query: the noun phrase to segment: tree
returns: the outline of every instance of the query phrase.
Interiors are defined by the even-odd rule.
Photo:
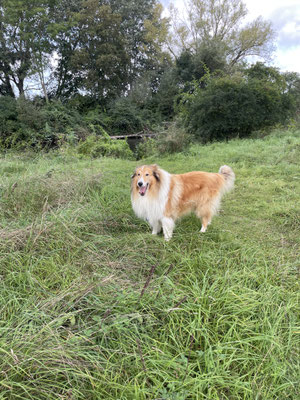
[[[224,49],[219,42],[212,40],[206,43],[204,42],[199,45],[194,52],[188,49],[183,51],[176,60],[176,69],[179,81],[185,91],[189,90],[192,80],[200,80],[205,74],[220,71],[226,71],[227,67],[226,59],[224,53]]]
[[[53,5],[54,0],[25,0],[21,2],[17,0],[4,0],[1,2],[0,13],[0,78],[7,94],[14,96],[13,86],[17,89],[19,95],[24,95],[25,89],[24,83],[26,78],[38,73],[42,83],[45,83],[44,80],[43,70],[45,61],[45,54],[51,53],[51,44],[47,30],[49,10]]]
[[[259,63],[244,71],[244,75],[228,76],[209,79],[207,85],[204,89],[196,86],[191,94],[185,94],[182,103],[182,110],[187,125],[192,133],[202,141],[220,140],[235,137],[244,137],[256,130],[272,126],[278,123],[284,123],[295,111],[293,98],[286,90],[285,82],[282,75],[274,68]]]
[[[245,74],[249,77],[251,81],[257,80],[263,82],[268,82],[274,84],[282,93],[286,92],[287,84],[285,77],[285,75],[280,73],[280,71],[276,68],[267,66],[261,62],[257,62],[257,63],[253,65],[245,70]]]
[[[81,80],[80,74],[74,72],[72,65],[72,57],[79,45],[80,37],[80,25],[78,22],[78,17],[76,18],[82,9],[82,0],[60,0],[57,4],[52,16],[53,23],[50,28],[51,39],[55,43],[56,61],[56,65],[53,71],[53,77],[55,81],[55,85],[52,91],[51,96],[59,98],[68,98],[77,93],[81,84],[80,80]]]
[[[120,31],[120,27],[121,19],[119,15],[113,13],[109,5],[99,5],[98,0],[88,0],[83,3],[80,11],[74,17],[77,23],[79,35],[78,36],[77,46],[73,51],[70,60],[71,71],[77,78],[78,89],[86,90],[94,99],[101,102],[106,101],[120,94],[125,90],[127,81],[127,66],[130,61],[125,49],[125,41]]]
[[[295,109],[298,114],[299,117],[300,113],[300,74],[296,72],[287,72],[282,74],[286,84],[286,88],[287,92],[291,95],[294,100]]]
[[[9,69],[8,69],[6,64],[3,59],[0,62],[0,95],[5,96],[15,97],[15,93],[14,93],[12,85],[8,75]]]
[[[56,22],[53,26],[52,37],[56,44],[56,51],[58,60],[54,75],[57,80],[57,89],[55,95],[61,97],[67,97],[81,90],[87,93],[93,98],[99,100],[102,96],[102,105],[106,104],[114,97],[125,94],[133,87],[134,82],[146,72],[159,70],[160,66],[169,56],[162,49],[167,33],[167,20],[161,17],[162,7],[156,0],[89,0],[85,1],[75,0],[61,0],[56,10]]]
[[[189,0],[187,7],[186,17],[182,19],[179,18],[178,10],[173,6],[171,6],[171,16],[173,28],[173,34],[168,45],[172,53],[177,56],[178,52],[187,49],[195,53],[200,44],[212,42],[222,44],[227,61],[231,67],[248,56],[255,56],[268,57],[273,50],[272,41],[275,36],[270,23],[259,18],[244,26],[240,26],[247,13],[246,5],[240,0]]]
[[[161,4],[156,0],[107,0],[113,11],[121,16],[121,32],[126,40],[126,50],[130,61],[128,73],[128,77],[129,89],[137,78],[147,71],[152,71],[158,68],[161,63],[165,63],[169,58],[168,53],[163,48],[166,42],[168,31],[168,19],[162,17],[162,13],[163,9]]]
[[[0,8],[0,93],[13,95],[24,95],[26,83],[37,84],[47,102],[48,96],[66,98],[79,93],[87,94],[95,101],[101,100],[102,105],[106,104],[110,99],[126,93],[132,86],[134,81],[145,72],[159,70],[160,66],[170,56],[162,49],[167,33],[167,20],[161,16],[163,7],[155,0],[1,0]]]

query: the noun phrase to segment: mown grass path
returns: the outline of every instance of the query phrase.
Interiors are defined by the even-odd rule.
[[[84,399],[161,399],[165,400],[212,399],[296,399],[299,394],[299,334],[300,150],[300,132],[278,132],[263,139],[234,141],[203,146],[195,145],[187,153],[158,159],[146,159],[145,163],[156,162],[170,172],[179,173],[194,170],[217,171],[222,164],[229,164],[236,173],[236,189],[223,200],[221,211],[205,234],[200,234],[200,223],[194,216],[187,217],[177,224],[173,239],[167,244],[161,236],[153,237],[147,224],[135,218],[131,209],[129,187],[131,174],[137,162],[108,159],[87,160],[61,153],[36,156],[30,155],[1,155],[0,171],[0,399]]]

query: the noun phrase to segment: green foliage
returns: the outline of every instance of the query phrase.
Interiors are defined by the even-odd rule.
[[[226,60],[226,48],[222,41],[214,40],[210,40],[198,45],[194,52],[190,50],[183,50],[180,55],[176,60],[176,66],[175,70],[179,81],[184,87],[184,91],[189,91],[191,88],[191,83],[195,80],[201,80],[207,73],[211,74],[216,73],[219,71],[226,71],[228,67]]]
[[[156,0],[108,0],[113,12],[121,16],[122,21],[120,27],[123,37],[126,38],[126,52],[129,56],[130,63],[128,81],[130,86],[142,75],[146,72],[156,70],[159,65],[163,63],[166,59],[170,60],[170,57],[163,49],[168,33],[168,19],[162,17],[163,6]]]
[[[111,139],[105,132],[102,136],[91,135],[87,137],[85,141],[80,142],[77,148],[78,153],[86,156],[90,156],[94,158],[108,156],[117,158],[132,159],[133,155],[126,140],[115,140]]]
[[[157,0],[141,0],[137,1],[119,0],[100,1],[96,0],[37,0],[33,2],[28,0],[3,0],[1,4],[0,19],[0,94],[14,96],[14,89],[20,96],[24,94],[28,80],[35,81],[35,87],[39,87],[46,101],[53,96],[62,99],[78,94],[81,89],[104,107],[111,99],[120,95],[145,71],[151,71],[162,63],[166,58],[170,58],[163,49],[168,30],[167,19],[161,16],[163,9]],[[55,67],[50,63],[53,53],[57,54],[57,63]]]
[[[119,134],[128,134],[138,132],[142,130],[145,126],[145,122],[142,116],[142,110],[138,108],[138,107],[134,101],[132,101],[132,98],[125,97],[119,99],[112,103],[109,108],[107,113],[110,119],[109,127],[112,133]]]
[[[161,77],[158,89],[153,96],[153,103],[155,104],[158,116],[160,116],[164,120],[169,120],[173,118],[176,114],[174,105],[176,97],[177,97],[180,91],[180,82],[179,82],[176,70],[173,68],[166,68]]]
[[[140,142],[139,142],[136,148],[135,153],[136,157],[138,160],[150,157],[152,157],[157,154],[158,154],[158,147],[157,140],[153,138],[145,138]]]
[[[276,125],[278,123],[285,123],[294,112],[293,99],[290,94],[284,91],[282,86],[283,82],[278,72],[273,68],[273,73],[277,76],[278,80],[265,78],[263,79],[251,76],[251,70],[249,70],[249,79],[242,76],[231,77],[229,76],[209,79],[205,88],[201,89],[199,83],[195,82],[193,93],[184,95],[182,102],[182,111],[187,125],[192,133],[198,138],[203,141],[220,140],[236,137],[245,137],[255,130],[262,129]]]
[[[136,155],[137,159],[149,158],[154,156],[170,154],[179,153],[187,149],[192,141],[192,136],[182,127],[178,121],[174,121],[166,126],[165,128],[160,130],[156,135],[155,138],[146,138],[138,144],[136,151]]]
[[[27,102],[22,96],[17,100],[11,97],[6,96],[4,97],[0,97],[0,119],[1,123],[0,132],[0,146],[5,148],[16,147],[22,148],[27,147],[34,146],[36,143],[40,134],[38,130],[42,127],[41,122],[41,116],[39,111],[31,102]]]
[[[283,74],[283,76],[285,81],[286,87],[287,92],[293,97],[295,103],[295,107],[299,114],[300,106],[300,74],[295,72],[287,72]]]
[[[13,86],[17,89],[20,96],[24,95],[25,87],[25,79],[31,77],[35,74],[43,75],[44,69],[49,62],[49,58],[43,56],[46,54],[51,54],[53,50],[53,42],[50,38],[49,33],[50,26],[53,22],[51,15],[51,9],[56,0],[36,0],[33,2],[29,0],[17,1],[19,0],[5,0],[1,2],[0,23],[1,27],[0,32],[0,71],[1,81],[5,82],[6,94],[10,95],[14,97]]]
[[[16,147],[20,148],[33,147],[37,149],[55,147],[59,145],[59,140],[68,141],[68,137],[73,137],[73,141],[77,141],[88,134],[88,128],[79,113],[74,109],[65,105],[58,101],[52,101],[48,103],[39,100],[33,101],[27,100],[22,96],[16,100],[10,97],[0,97],[0,118],[1,124],[0,131],[1,135],[0,142],[0,146],[4,148],[9,148]]]
[[[115,97],[125,90],[127,79],[127,75],[129,59],[125,49],[125,41],[120,31],[121,19],[119,15],[113,13],[109,5],[99,5],[99,0],[87,0],[82,3],[82,9],[74,16],[76,23],[76,27],[80,33],[76,43],[76,47],[72,53],[70,67],[73,73],[79,77],[77,81],[77,89],[81,89],[85,90],[95,99],[101,103]]]
[[[0,96],[0,143],[4,141],[9,132],[15,132],[19,127],[17,116],[17,104],[14,98],[9,96]]]
[[[111,121],[110,126],[112,132],[122,132],[126,133],[137,132],[146,129],[154,130],[165,119],[171,119],[174,115],[174,99],[179,91],[178,82],[170,63],[166,62],[163,67],[157,70],[145,73],[134,82],[127,96],[123,96],[110,103],[107,110],[107,114]]]
[[[185,128],[180,125],[179,122],[176,121],[167,125],[166,129],[161,130],[157,136],[157,149],[160,154],[170,154],[180,152],[187,149],[187,148],[191,142],[192,138],[191,134],[188,133]]]
[[[178,118],[178,104],[182,97],[181,108],[190,131],[203,141],[248,136],[254,129],[262,129],[285,121],[299,110],[299,76],[292,74],[279,74],[277,70],[258,63],[243,74],[240,79],[232,77],[234,73],[241,70],[241,61],[249,54],[265,55],[270,52],[273,34],[270,24],[259,19],[241,27],[240,23],[247,12],[245,5],[241,0],[222,0],[188,1],[186,20],[179,21],[173,7],[170,18],[175,20],[174,32],[177,38],[168,35],[169,20],[163,16],[163,7],[158,0],[39,0],[33,1],[3,0],[0,9],[0,134],[0,147],[5,148],[18,147],[51,148],[67,144],[75,144],[86,139],[90,133],[98,135],[103,127],[109,134],[128,134],[143,131],[159,131],[159,126]],[[170,153],[176,140],[169,133],[161,135],[161,149]],[[30,80],[32,84],[44,98],[29,100],[33,89],[25,90]],[[5,96],[18,97],[17,102],[7,100]],[[53,54],[57,55],[55,65],[51,65]]]

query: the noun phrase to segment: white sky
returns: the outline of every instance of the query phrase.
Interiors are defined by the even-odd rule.
[[[272,65],[279,68],[283,71],[289,71],[300,72],[300,0],[243,0],[247,7],[249,13],[246,18],[248,20],[253,20],[260,16],[264,19],[272,22],[272,25],[277,34],[276,41],[276,50],[273,55],[273,61]],[[173,0],[173,2],[178,9],[183,9],[184,5],[184,0]],[[171,0],[161,0],[164,5],[168,4]]]

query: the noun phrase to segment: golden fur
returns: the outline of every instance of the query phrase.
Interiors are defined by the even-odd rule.
[[[137,216],[148,221],[152,228],[152,233],[157,235],[163,227],[165,239],[168,240],[172,237],[173,230],[175,226],[175,221],[182,216],[194,211],[201,220],[202,224],[201,232],[205,232],[213,216],[218,210],[222,195],[233,188],[235,176],[231,168],[227,166],[222,166],[218,173],[211,173],[196,171],[183,174],[170,174],[156,165],[144,165],[136,169],[132,177],[131,190],[131,199],[133,209]]]

